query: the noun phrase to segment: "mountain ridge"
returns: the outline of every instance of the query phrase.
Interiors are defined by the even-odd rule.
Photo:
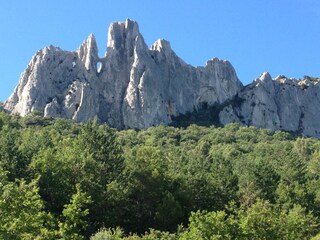
[[[268,73],[264,73],[251,84],[243,86],[230,62],[216,58],[207,61],[205,67],[194,67],[186,63],[175,54],[167,40],[159,39],[149,49],[139,30],[138,24],[134,21],[128,19],[124,22],[114,22],[109,26],[107,48],[104,58],[99,58],[98,49],[95,38],[91,33],[75,52],[65,51],[57,47],[49,46],[37,52],[22,75],[17,86],[12,94],[5,103],[4,107],[7,111],[24,116],[36,109],[42,111],[46,117],[60,117],[72,119],[79,122],[83,122],[97,117],[100,122],[105,122],[111,126],[120,129],[132,128],[141,129],[160,124],[169,124],[177,117],[201,108],[205,105],[212,106],[220,106],[218,115],[219,121],[223,124],[234,122],[277,130],[295,131],[307,136],[320,137],[319,109],[320,103],[318,81],[302,80],[283,78],[279,77],[273,80]],[[237,103],[234,99],[242,101]]]

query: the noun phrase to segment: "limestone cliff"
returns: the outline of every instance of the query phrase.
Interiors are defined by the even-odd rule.
[[[232,98],[242,89],[242,85],[230,63],[216,58],[208,61],[205,67],[194,67],[187,64],[176,55],[167,40],[157,40],[150,49],[146,45],[136,22],[129,20],[123,22],[113,22],[109,28],[107,50],[104,58],[99,58],[97,45],[94,36],[90,35],[86,41],[74,52],[65,51],[54,46],[50,46],[41,50],[33,57],[26,70],[22,73],[19,83],[13,93],[5,103],[5,110],[25,116],[35,109],[43,111],[45,116],[70,118],[80,122],[84,122],[97,116],[99,120],[117,128],[145,128],[162,123],[169,124],[172,117],[198,108],[202,103],[213,104],[220,104]],[[97,65],[101,65],[98,70]]]
[[[19,83],[13,93],[5,103],[4,107],[7,111],[24,116],[30,113],[35,109],[43,111],[45,117],[60,117],[72,119],[79,122],[84,122],[95,117],[101,122],[105,122],[112,126],[120,129],[133,128],[141,129],[160,124],[169,124],[178,116],[197,110],[203,106],[215,106],[215,114],[222,124],[233,122],[276,130],[280,129],[299,133],[306,136],[320,137],[320,88],[319,79],[309,77],[303,80],[291,79],[281,76],[273,80],[268,73],[264,73],[252,83],[244,87],[238,79],[235,71],[229,62],[215,58],[208,61],[205,67],[194,67],[186,63],[175,54],[167,40],[157,40],[149,49],[144,40],[135,21],[128,20],[124,22],[115,22],[111,24],[108,33],[107,49],[103,58],[99,58],[95,37],[91,35],[75,52],[65,51],[55,46],[49,46],[37,52],[21,76]]]
[[[320,137],[320,79],[307,77],[302,80],[293,79],[280,76],[273,80],[269,74],[265,72],[252,83],[242,89],[229,104],[227,104],[219,114],[221,123],[239,122],[245,125],[249,125],[276,130],[283,130],[291,132],[295,132],[305,136]]]

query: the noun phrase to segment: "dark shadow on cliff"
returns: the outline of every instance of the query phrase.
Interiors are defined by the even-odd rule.
[[[237,95],[235,96],[230,100],[224,102],[224,103],[220,104],[208,105],[208,103],[204,102],[202,103],[196,108],[191,112],[187,112],[178,116],[172,116],[172,122],[170,126],[186,128],[192,124],[195,124],[201,126],[206,126],[206,127],[214,125],[214,126],[221,127],[223,126],[219,119],[219,114],[223,109],[225,107],[229,105],[240,107],[244,99],[240,98],[237,93]]]

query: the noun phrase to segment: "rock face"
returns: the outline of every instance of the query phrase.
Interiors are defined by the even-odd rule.
[[[5,102],[4,107],[7,111],[24,116],[30,113],[35,109],[43,111],[45,117],[60,117],[72,119],[79,122],[84,122],[95,117],[99,120],[119,129],[132,128],[140,129],[160,124],[170,124],[173,118],[198,109],[202,106],[218,106],[219,118],[222,124],[234,122],[275,130],[283,130],[295,132],[308,136],[320,137],[320,79],[309,78],[302,80],[290,79],[280,76],[273,80],[268,73],[264,73],[252,83],[247,86],[243,87],[230,63],[216,58],[208,61],[205,67],[194,67],[187,64],[176,55],[167,40],[158,40],[149,49],[146,45],[136,22],[129,20],[123,22],[115,22],[111,24],[108,34],[107,52],[103,58],[99,58],[97,45],[94,36],[90,35],[86,41],[74,52],[65,51],[57,47],[50,46],[41,50],[35,54],[27,68],[22,74],[18,85],[9,99]]]
[[[104,58],[99,58],[97,45],[94,36],[90,35],[86,41],[74,52],[65,51],[54,46],[50,46],[39,51],[32,59],[27,68],[22,74],[18,85],[13,93],[5,103],[5,110],[25,116],[35,109],[43,111],[45,116],[70,118],[80,122],[84,122],[96,116],[99,120],[119,129],[128,128],[136,128],[140,129],[159,124],[169,124],[172,117],[196,109],[204,103],[211,104],[220,104],[232,98],[242,89],[242,85],[230,63],[216,58],[208,61],[205,67],[193,67],[187,64],[175,54],[166,40],[157,40],[150,49],[146,45],[136,22],[129,20],[123,22],[113,22],[109,28],[107,50]]]
[[[304,80],[300,80],[278,76],[274,81],[266,71],[252,83],[242,89],[229,104],[227,104],[219,114],[221,123],[239,122],[245,125],[249,125],[276,130],[283,130],[291,132],[296,132],[302,135],[307,136],[320,137],[320,79],[312,78],[308,77]]]

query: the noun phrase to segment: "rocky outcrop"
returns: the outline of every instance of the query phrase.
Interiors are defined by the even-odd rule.
[[[234,122],[239,122],[245,125],[249,125],[276,130],[283,130],[291,132],[295,132],[305,136],[320,137],[320,79],[307,77],[302,80],[293,79],[280,76],[273,80],[269,74],[265,72],[252,83],[242,89],[229,104],[227,104],[219,114],[220,121],[224,124]]]
[[[123,22],[113,22],[109,28],[107,50],[104,58],[99,58],[97,45],[94,36],[90,35],[77,51],[71,52],[52,46],[40,50],[32,59],[27,68],[22,74],[18,85],[13,93],[5,103],[5,110],[25,116],[35,109],[43,111],[45,116],[70,118],[80,122],[84,122],[96,116],[99,120],[117,128],[145,128],[162,123],[169,124],[172,117],[196,109],[204,103],[211,104],[220,104],[232,98],[242,89],[242,85],[230,63],[216,58],[208,61],[205,67],[194,67],[187,64],[176,55],[167,40],[157,40],[150,49],[146,45],[136,22],[129,20]]]
[[[124,22],[115,22],[111,24],[108,34],[107,52],[103,58],[99,58],[97,45],[94,36],[90,35],[86,41],[74,52],[66,51],[54,46],[50,46],[41,50],[35,54],[27,68],[22,74],[18,85],[9,99],[5,102],[4,107],[7,111],[24,116],[36,109],[42,111],[46,117],[60,117],[72,119],[79,122],[83,122],[97,117],[100,122],[105,122],[112,126],[120,129],[131,128],[141,129],[160,124],[169,124],[179,116],[186,116],[191,112],[197,112],[203,106],[212,106],[203,112],[211,114],[214,109],[214,119],[218,119],[223,124],[234,122],[275,130],[284,130],[299,133],[306,136],[320,137],[320,90],[319,79],[307,77],[303,80],[291,79],[281,76],[273,80],[268,73],[264,73],[252,83],[244,87],[238,79],[235,71],[229,62],[215,58],[208,61],[204,67],[194,67],[186,63],[175,54],[168,41],[159,39],[149,49],[139,31],[137,23],[129,19]]]

